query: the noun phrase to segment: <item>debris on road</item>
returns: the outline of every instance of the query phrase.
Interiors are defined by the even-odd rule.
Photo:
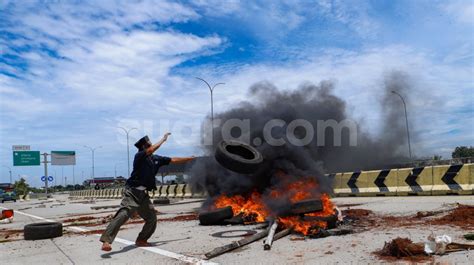
[[[455,226],[465,230],[471,230],[474,225],[474,206],[459,204],[457,204],[455,208],[435,211],[428,211],[418,212],[414,215],[402,215],[398,216],[374,214],[372,211],[364,209],[352,209],[342,210],[342,214],[344,215],[344,222],[349,223],[359,230],[366,229],[374,229],[382,227],[415,227],[421,225]]]
[[[122,206],[115,204],[117,205],[112,205],[96,206],[92,206],[91,208],[92,210],[107,209],[112,209],[119,208]]]
[[[218,247],[209,252],[205,254],[206,259],[210,259],[216,257],[225,253],[256,241],[261,239],[268,235],[269,231],[270,230],[267,230],[260,232],[253,235],[245,238],[238,241],[235,241],[227,245],[220,247]]]
[[[22,229],[0,229],[0,243],[13,241],[16,240],[20,240],[22,239],[23,231]]]
[[[50,205],[50,209],[51,208],[59,206],[64,206],[67,204],[63,203],[58,203]]]
[[[428,242],[422,243],[415,243],[411,240],[407,238],[396,238],[389,242],[385,242],[384,247],[380,250],[372,252],[381,259],[389,261],[404,260],[412,262],[424,262],[433,260],[433,255],[442,255],[447,253],[470,250],[474,249],[474,244],[464,244],[451,242],[451,238],[446,235],[434,237],[432,236],[428,237]]]
[[[64,223],[81,222],[84,221],[94,220],[98,218],[97,217],[89,216],[81,216],[83,217],[76,218],[72,218],[63,220]]]
[[[9,223],[13,222],[14,212],[14,210],[12,209],[5,209],[7,210],[2,210],[0,218],[0,223]]]
[[[75,201],[70,202],[70,204],[94,204],[97,202],[93,199],[89,200]]]
[[[474,240],[474,233],[468,233],[470,234],[465,234],[464,237],[466,240]]]
[[[424,243],[413,243],[411,239],[406,238],[402,238],[398,237],[389,242],[385,242],[384,246],[381,250],[374,252],[375,255],[384,260],[393,261],[401,259],[406,260],[412,262],[420,262],[432,260],[432,257],[426,254],[424,250]]]
[[[446,235],[441,235],[443,236],[439,236],[433,237],[435,236],[429,236],[427,242],[425,242],[424,247],[424,252],[427,254],[436,254],[441,255],[445,253],[446,252],[446,248],[448,244],[452,243],[452,238]]]
[[[275,232],[278,226],[278,221],[274,220],[270,226],[269,228],[269,232],[267,237],[265,241],[264,239],[264,250],[270,250],[272,245],[272,243],[274,239]]]
[[[194,213],[193,214],[179,215],[174,217],[168,218],[158,218],[157,221],[160,222],[179,221],[191,221],[198,220],[198,214]]]

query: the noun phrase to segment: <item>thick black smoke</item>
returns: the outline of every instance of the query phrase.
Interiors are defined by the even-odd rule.
[[[291,91],[281,91],[268,82],[261,82],[250,86],[248,100],[225,112],[215,115],[215,120],[220,120],[221,124],[230,119],[248,119],[250,123],[250,132],[231,131],[234,137],[238,137],[240,133],[249,134],[250,144],[254,145],[264,156],[267,165],[254,175],[242,175],[223,168],[214,158],[215,145],[202,146],[209,158],[198,160],[191,169],[190,180],[194,184],[205,188],[211,196],[222,194],[232,195],[237,194],[247,194],[255,189],[263,194],[271,187],[281,185],[281,179],[277,175],[283,172],[293,181],[309,176],[315,178],[320,185],[318,192],[331,192],[331,184],[323,173],[380,168],[386,167],[402,159],[401,151],[406,153],[406,134],[403,105],[399,97],[391,92],[393,90],[405,95],[409,87],[406,77],[400,73],[392,73],[386,77],[382,99],[374,98],[369,104],[379,101],[382,106],[380,115],[383,121],[381,133],[374,137],[367,133],[371,129],[362,127],[347,113],[346,102],[333,94],[334,84],[326,80],[318,85],[306,83]],[[354,147],[350,145],[350,131],[347,127],[342,130],[341,146],[335,146],[334,141],[335,134],[330,127],[324,133],[324,141],[318,141],[317,128],[318,121],[327,121],[329,120],[341,121],[350,120],[356,125],[357,143]],[[314,139],[306,146],[295,146],[286,139],[286,128],[289,123],[298,119],[307,120],[314,128]],[[286,144],[279,146],[272,146],[264,141],[259,145],[255,138],[264,139],[263,130],[266,123],[274,119],[282,119],[286,125],[282,127],[275,127],[272,131],[272,137],[285,139]],[[213,143],[217,145],[222,139],[221,126],[215,126]],[[306,130],[300,127],[295,130],[296,138],[305,138]]]

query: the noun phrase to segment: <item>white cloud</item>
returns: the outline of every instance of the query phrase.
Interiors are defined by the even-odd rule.
[[[443,2],[440,4],[440,8],[445,12],[450,15],[459,22],[464,23],[468,23],[471,27],[474,22],[474,2],[469,0],[457,0],[453,1]]]
[[[321,0],[317,2],[317,8],[319,11],[319,13],[331,20],[344,24],[353,30],[362,37],[374,37],[376,33],[380,28],[380,26],[376,20],[372,19],[369,15],[370,9],[370,5],[366,2],[361,1],[355,2],[335,0],[336,1],[328,0]]]

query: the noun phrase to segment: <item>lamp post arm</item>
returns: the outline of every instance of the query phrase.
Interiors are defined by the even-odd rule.
[[[208,82],[201,78],[197,77],[195,77],[195,78],[200,80],[204,82],[208,87],[211,93],[212,93],[213,89],[214,88],[211,88],[210,84]]]

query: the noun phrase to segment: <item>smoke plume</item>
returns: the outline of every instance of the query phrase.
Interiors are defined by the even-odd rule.
[[[334,84],[326,80],[317,85],[306,83],[291,91],[283,91],[268,82],[260,82],[250,87],[247,101],[241,102],[229,110],[215,115],[215,120],[220,120],[221,124],[230,119],[250,120],[250,128],[248,132],[232,131],[232,136],[237,137],[242,134],[249,136],[250,144],[256,147],[264,156],[266,163],[263,169],[251,175],[244,175],[230,171],[223,167],[214,159],[215,145],[222,140],[221,126],[215,126],[213,133],[213,145],[203,146],[207,157],[196,161],[190,172],[190,181],[196,186],[204,187],[211,197],[222,194],[230,195],[239,194],[248,194],[255,190],[263,194],[268,193],[269,188],[281,185],[282,181],[278,176],[284,173],[286,181],[297,181],[302,178],[313,177],[319,184],[318,192],[331,192],[331,183],[324,173],[381,168],[387,167],[403,158],[401,152],[406,153],[406,128],[402,102],[392,91],[405,95],[409,86],[407,79],[402,73],[392,73],[385,78],[382,98],[378,100],[383,106],[380,114],[383,122],[380,135],[373,136],[347,113],[346,102],[333,94]],[[298,146],[289,143],[286,133],[287,125],[298,118],[307,121],[315,127],[314,139],[308,145]],[[329,120],[341,121],[352,120],[356,125],[356,145],[350,145],[351,130],[343,128],[340,147],[334,144],[335,132],[327,128],[321,136],[316,133],[318,121],[327,121]],[[264,141],[261,142],[253,139],[264,139],[263,129],[266,123],[273,119],[285,120],[285,126],[275,127],[271,132],[273,137],[285,139],[287,144],[279,146],[273,146]],[[304,128],[296,128],[294,133],[297,138],[304,138],[307,133]],[[273,201],[275,209],[282,206]]]

